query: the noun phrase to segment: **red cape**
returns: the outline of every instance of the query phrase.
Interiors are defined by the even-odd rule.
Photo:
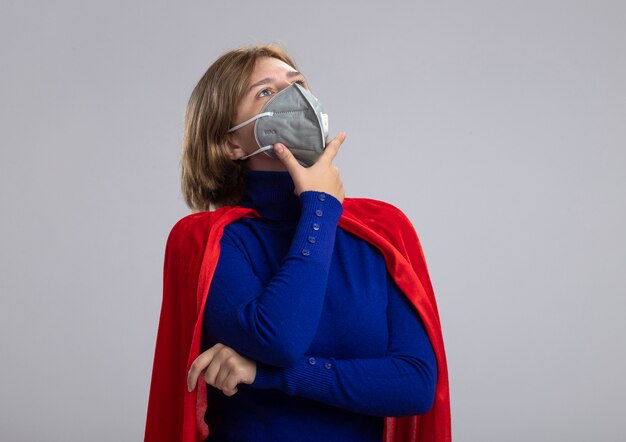
[[[220,254],[220,241],[225,225],[243,217],[259,217],[252,209],[237,207],[225,207],[212,212],[204,212],[186,216],[173,227],[167,241],[164,266],[163,299],[154,360],[145,434],[145,441],[184,442],[203,441],[208,435],[208,428],[204,421],[206,406],[206,384],[199,382],[197,388],[189,394],[186,387],[186,377],[191,364],[199,354],[203,312],[211,281]],[[340,227],[373,245],[383,254],[388,270],[401,290],[413,304],[419,313],[434,349],[438,366],[438,375],[434,404],[427,414],[417,416],[385,419],[384,442],[446,442],[451,440],[450,405],[447,366],[439,316],[433,290],[422,249],[417,235],[410,222],[401,211],[391,205],[374,200],[346,198],[343,204],[343,213],[339,221]]]

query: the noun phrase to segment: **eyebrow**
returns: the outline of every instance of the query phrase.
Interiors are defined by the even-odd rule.
[[[273,79],[269,77],[267,77],[251,85],[248,89],[248,93],[254,88],[259,86],[262,85],[270,83]],[[291,71],[286,73],[289,78],[291,78],[299,76],[305,77],[298,71]]]

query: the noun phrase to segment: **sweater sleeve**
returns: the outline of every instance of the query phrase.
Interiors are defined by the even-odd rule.
[[[389,338],[388,348],[385,357],[370,359],[343,359],[321,358],[314,355],[306,355],[288,368],[279,368],[258,364],[257,376],[251,387],[278,389],[290,395],[305,397],[355,412],[379,416],[406,416],[426,413],[433,404],[437,374],[437,366],[433,349],[417,312],[388,275],[388,288],[389,302],[387,314],[388,318]]]
[[[202,331],[215,342],[220,342],[262,363],[280,367],[290,365],[300,359],[309,347],[314,337],[322,310],[338,222],[342,212],[342,205],[336,198],[321,192],[308,191],[300,194],[301,214],[289,249],[276,274],[265,284],[256,276],[246,254],[234,239],[225,234],[222,238],[220,256],[211,284],[205,308]]]

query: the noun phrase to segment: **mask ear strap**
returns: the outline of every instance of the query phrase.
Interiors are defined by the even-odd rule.
[[[247,155],[240,158],[238,159],[240,160],[244,160],[252,156],[265,151],[272,149],[273,145],[269,145],[262,147],[251,153]]]
[[[227,133],[230,133],[235,131],[260,118],[274,115],[274,112],[264,112],[250,118],[247,120],[229,129]]]

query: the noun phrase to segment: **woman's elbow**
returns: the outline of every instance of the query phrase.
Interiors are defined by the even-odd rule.
[[[431,367],[421,366],[418,375],[412,383],[411,387],[406,389],[407,397],[405,404],[406,409],[402,410],[402,415],[420,415],[428,413],[434,404],[436,392],[437,380],[437,374],[436,367]]]
[[[303,357],[305,353],[305,349],[291,343],[277,343],[277,344],[267,349],[270,360],[265,361],[267,364],[282,368],[286,368],[295,364],[299,359]]]
[[[286,321],[264,315],[260,309],[254,310],[245,310],[240,318],[240,322],[243,328],[248,330],[248,336],[265,357],[259,360],[270,365],[281,367],[287,367],[292,365],[304,356],[314,338],[316,330],[316,323],[304,324],[294,321]]]
[[[412,414],[416,415],[420,415],[428,413],[431,409],[434,403],[435,395],[435,386],[433,386],[432,389],[425,389],[423,393],[419,396],[415,402],[414,406],[414,410]]]
[[[421,415],[428,413],[431,409],[434,403],[435,393],[435,387],[431,388],[424,386],[417,388],[407,388],[405,391],[406,395],[402,400],[398,400],[396,403],[399,407],[389,414],[394,417],[399,417]]]
[[[308,341],[301,339],[295,339],[289,336],[281,337],[279,334],[270,339],[261,339],[258,343],[261,349],[262,357],[259,358],[260,361],[272,366],[285,368],[293,365],[304,356],[310,345]]]

